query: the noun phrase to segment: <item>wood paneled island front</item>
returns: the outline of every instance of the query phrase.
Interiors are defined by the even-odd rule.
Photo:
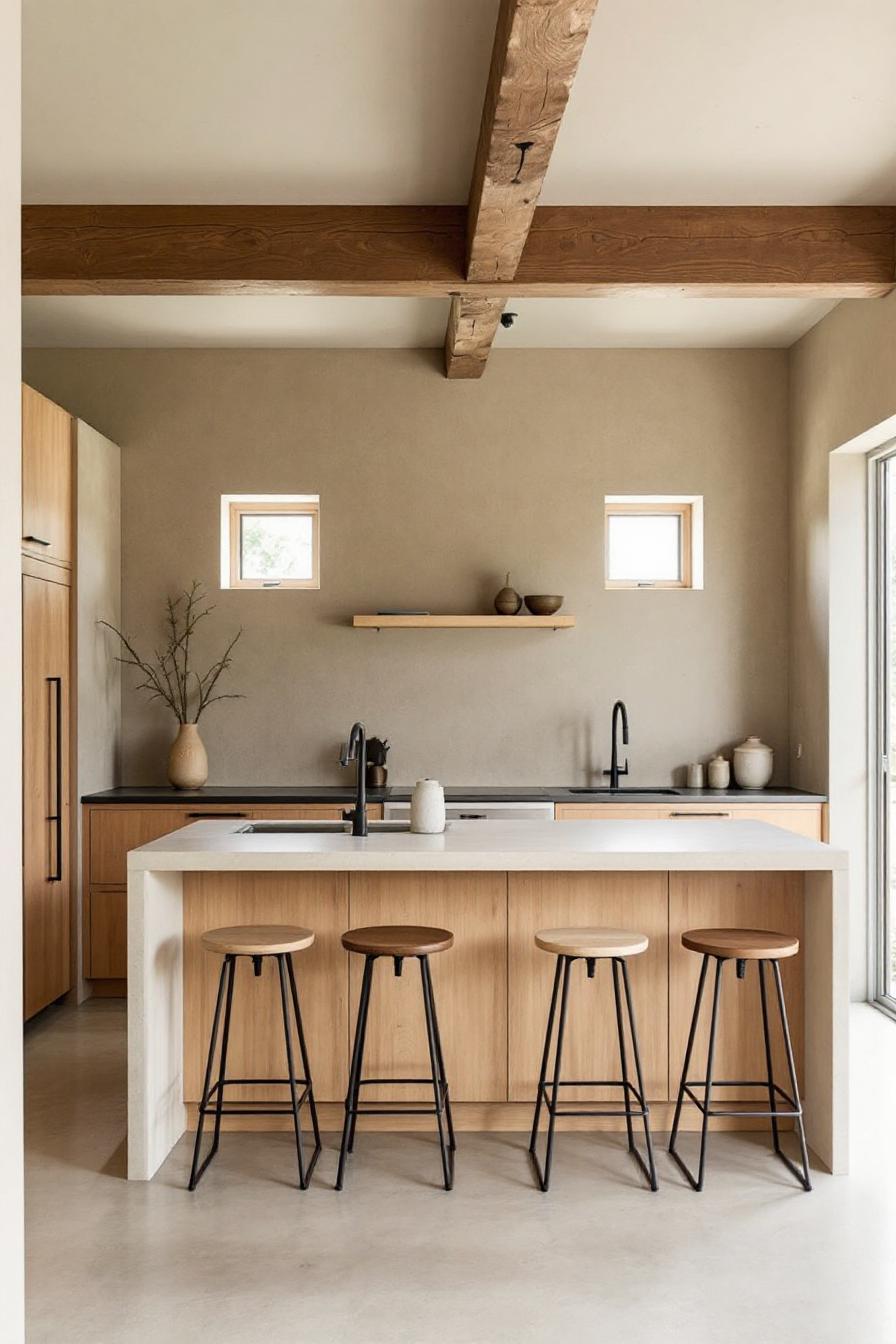
[[[245,834],[240,822],[208,819],[135,850],[128,857],[129,1090],[128,1177],[149,1180],[195,1117],[220,965],[199,943],[203,930],[226,925],[293,922],[315,930],[315,944],[294,958],[322,1127],[340,1128],[361,966],[342,949],[340,935],[350,927],[387,923],[437,925],[454,931],[455,947],[431,962],[457,1128],[519,1130],[529,1127],[555,959],[533,945],[537,928],[605,924],[646,933],[651,946],[629,966],[653,1129],[668,1130],[700,962],[680,944],[684,929],[711,926],[766,927],[801,938],[801,956],[782,963],[810,1145],[829,1171],[846,1167],[846,855],[827,846],[757,821],[454,822],[438,837],[383,831],[360,840],[340,833]],[[416,977],[395,978],[383,962],[375,978],[364,1073],[424,1076],[429,1065]],[[283,1076],[282,1024],[275,975],[268,965],[259,980],[243,965],[237,975],[228,1073],[232,1076]],[[615,1077],[618,1065],[611,982],[599,969],[596,982],[574,977],[564,1074]],[[726,976],[717,1053],[717,1076],[762,1077],[764,1061],[755,980],[741,981]],[[361,1126],[431,1127],[431,1117],[364,1119]],[[277,1126],[280,1119],[232,1118],[230,1126]],[[616,1120],[585,1119],[562,1121],[566,1126],[617,1127]],[[394,1096],[386,1087],[369,1089],[369,1098]]]

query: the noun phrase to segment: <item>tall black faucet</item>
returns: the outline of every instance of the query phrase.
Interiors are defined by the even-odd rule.
[[[617,700],[613,706],[611,731],[612,743],[610,770],[602,772],[610,777],[610,789],[617,789],[619,785],[619,776],[629,774],[628,760],[626,759],[624,766],[620,767],[618,763],[618,721],[621,714],[623,734],[623,745],[629,745],[629,731],[627,711],[624,702]]]
[[[368,835],[368,828],[366,794],[366,731],[362,722],[356,722],[352,727],[348,741],[341,756],[340,763],[345,766],[352,761],[357,761],[357,786],[356,803],[354,809],[343,811],[343,819],[352,822],[352,835],[363,837]]]

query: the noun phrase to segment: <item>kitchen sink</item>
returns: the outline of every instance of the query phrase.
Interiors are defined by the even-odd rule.
[[[575,794],[598,795],[627,795],[652,796],[656,795],[669,796],[679,796],[681,791],[675,788],[659,787],[637,787],[633,786],[612,788],[607,786],[601,787],[573,787],[568,791]]]
[[[350,821],[310,821],[262,821],[250,823],[238,829],[238,834],[351,834],[352,825]],[[410,821],[389,821],[373,820],[368,823],[369,834],[380,833],[410,832]]]

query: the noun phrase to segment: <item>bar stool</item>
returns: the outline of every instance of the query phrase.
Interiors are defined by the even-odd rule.
[[[534,941],[538,947],[558,956],[549,1011],[529,1151],[541,1190],[546,1192],[549,1187],[553,1153],[555,1123],[557,1116],[625,1117],[629,1149],[654,1192],[658,1189],[651,1134],[626,959],[644,952],[649,944],[648,936],[621,930],[602,928],[564,928],[536,932]],[[561,1067],[572,962],[585,960],[588,979],[594,979],[597,960],[611,960],[622,1080],[561,1080]],[[619,1087],[623,1092],[622,1109],[559,1110],[559,1088],[572,1086]],[[540,1165],[536,1149],[542,1103],[549,1114],[544,1168]],[[637,1087],[630,1081],[622,1009],[623,989],[631,1037],[632,1051]],[[634,1118],[643,1119],[647,1158],[646,1162],[636,1147],[632,1122]],[[548,1065],[558,998],[561,1002],[551,1081],[547,1083]]]
[[[682,934],[682,945],[703,957],[669,1145],[669,1152],[695,1191],[703,1190],[709,1119],[722,1116],[771,1118],[774,1151],[807,1192],[811,1190],[807,1149],[793,1053],[780,970],[780,960],[796,955],[799,950],[799,939],[791,936],[767,931],[740,929],[699,929]],[[744,980],[748,961],[757,962],[766,1069],[765,1080],[724,1080],[713,1077],[713,1064],[719,1012],[722,967],[729,960],[735,960],[737,980]],[[791,1092],[787,1093],[774,1080],[765,973],[766,963],[772,968],[783,1035]],[[716,963],[705,1078],[691,1081],[688,1077],[710,958]],[[696,1178],[676,1150],[681,1110],[686,1095],[703,1116],[698,1169]],[[767,1090],[769,1110],[716,1109],[711,1106],[713,1087],[759,1087]],[[778,1121],[783,1118],[794,1118],[798,1132],[801,1156],[801,1169],[781,1150]],[[703,1088],[702,1099],[694,1092],[693,1088]],[[791,1109],[781,1109],[780,1098]]]
[[[364,955],[365,959],[345,1110],[345,1117],[336,1184],[337,1191],[342,1189],[347,1155],[353,1151],[357,1115],[435,1114],[437,1120],[444,1186],[447,1191],[453,1188],[455,1140],[450,1101],[429,966],[429,955],[451,949],[454,940],[452,933],[444,929],[415,926],[376,926],[350,930],[342,936],[342,944],[348,951]],[[404,958],[415,957],[420,964],[424,1011],[431,1068],[431,1078],[362,1078],[362,1068],[374,965],[380,957],[392,957],[395,976],[401,976]],[[431,1109],[420,1106],[400,1107],[368,1103],[361,1107],[360,1090],[364,1085],[432,1083],[434,1104]]]
[[[310,1069],[291,954],[311,947],[315,934],[306,928],[291,926],[239,926],[206,931],[200,940],[207,950],[224,955],[220,977],[198,1120],[189,1188],[193,1192],[218,1149],[222,1115],[293,1115],[300,1189],[307,1189],[321,1150],[321,1141]],[[277,961],[288,1077],[279,1079],[226,1078],[226,1068],[237,957],[251,957],[255,976],[261,976],[263,958],[270,957]],[[224,1105],[224,1087],[246,1085],[289,1086],[290,1101],[280,1103],[242,1102],[239,1108]],[[308,1103],[316,1146],[309,1163],[305,1163],[300,1111]],[[213,1143],[209,1152],[200,1166],[199,1161],[205,1116],[213,1113],[215,1118]],[[288,1001],[288,995],[291,999],[301,1058],[303,1076],[296,1078]],[[211,1085],[214,1058],[223,1004],[224,1008],[223,1028],[217,1081]]]

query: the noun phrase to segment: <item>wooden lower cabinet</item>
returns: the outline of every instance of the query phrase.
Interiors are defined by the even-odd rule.
[[[184,997],[185,1101],[199,1100],[222,959],[202,948],[201,935],[206,929],[243,924],[299,924],[315,931],[315,944],[293,957],[317,1100],[342,1102],[347,1084],[349,1033],[347,956],[339,940],[348,926],[348,875],[343,873],[201,873],[184,875]],[[261,977],[254,977],[250,958],[238,958],[227,1074],[237,1077],[287,1077],[282,1011],[276,962],[265,957]],[[285,1098],[286,1088],[228,1088],[227,1098]]]
[[[667,873],[510,873],[508,897],[508,942],[509,1100],[534,1101],[557,957],[536,947],[533,936],[538,929],[577,926],[617,927],[642,932],[651,939],[646,953],[628,959],[629,973],[648,1099],[662,1100],[668,1097],[668,922]],[[610,1078],[621,1076],[611,962],[599,962],[594,980],[588,980],[584,961],[573,963],[563,1066],[565,1077]],[[566,1100],[619,1099],[619,1089],[563,1089]]]
[[[732,927],[767,929],[797,936],[803,942],[803,875],[798,873],[670,873],[669,878],[669,1042],[672,1097],[676,1094],[688,1036],[702,957],[682,946],[681,935],[688,929]],[[716,1077],[762,1079],[766,1069],[756,963],[748,963],[745,980],[737,980],[733,961],[724,965],[714,1068]],[[798,1075],[802,1082],[804,1026],[803,997],[803,968],[805,953],[780,962]],[[711,959],[690,1077],[704,1079],[715,962]],[[771,973],[766,971],[776,1080],[787,1087],[786,1061]],[[767,1098],[757,1089],[725,1088],[718,1096],[718,1105],[735,1098],[751,1099],[767,1105]]]
[[[350,917],[352,927],[388,924],[417,924],[450,929],[456,938],[452,949],[429,958],[437,1011],[452,1099],[459,1101],[495,1102],[507,1100],[507,874],[499,873],[352,873],[350,879]],[[401,978],[394,975],[391,959],[383,958],[375,966],[365,1054],[365,1076],[427,1077],[430,1069],[426,1039],[419,966],[415,959],[406,960]],[[431,1100],[431,1087],[363,1088],[364,1098]],[[350,956],[352,1028],[356,1017],[364,957]]]
[[[705,802],[690,802],[655,804],[627,803],[559,803],[555,805],[555,820],[674,820],[678,819],[729,820],[759,820],[811,839],[821,840],[826,838],[826,805],[821,803],[746,803],[738,801],[721,800],[717,803],[708,798]]]

